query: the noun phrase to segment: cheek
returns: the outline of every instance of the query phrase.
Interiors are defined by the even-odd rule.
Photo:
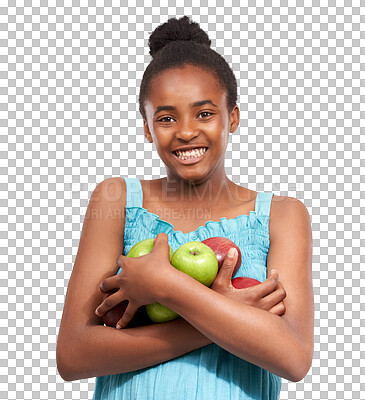
[[[160,134],[156,132],[155,131],[154,138],[154,142],[156,149],[159,154],[163,155],[163,153],[167,151],[169,147],[170,143],[169,135],[165,134]]]

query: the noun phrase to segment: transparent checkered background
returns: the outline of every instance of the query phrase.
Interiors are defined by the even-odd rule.
[[[113,175],[153,179],[167,175],[154,147],[145,140],[138,105],[139,87],[143,72],[150,60],[147,43],[150,32],[171,17],[191,16],[211,36],[213,48],[226,57],[235,72],[239,84],[240,128],[231,138],[226,157],[226,172],[233,181],[251,189],[295,197],[303,201],[311,214],[313,233],[313,279],[315,299],[315,350],[311,371],[298,383],[283,380],[281,399],[364,399],[365,353],[365,323],[360,313],[365,312],[363,287],[365,254],[364,213],[365,192],[359,185],[365,184],[364,173],[365,97],[365,3],[361,1],[259,1],[217,0],[188,0],[179,7],[172,1],[140,0],[122,8],[119,1],[25,0],[21,1],[1,0],[0,19],[1,245],[1,399],[85,399],[93,397],[95,378],[65,383],[56,370],[56,342],[67,286],[77,251],[84,214],[92,191],[97,183]]]

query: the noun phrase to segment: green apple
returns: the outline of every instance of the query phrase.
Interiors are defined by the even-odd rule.
[[[157,323],[161,323],[171,321],[180,317],[177,313],[165,306],[157,302],[144,306],[146,307],[146,311],[149,317],[153,322]]]
[[[210,286],[213,282],[218,272],[218,260],[213,250],[205,244],[197,241],[192,241],[182,245],[174,252],[171,263],[175,268],[187,274],[206,286]]]
[[[171,263],[175,268],[189,275],[204,285],[209,286],[212,284],[218,272],[218,260],[213,250],[208,246],[203,243],[196,241],[183,244],[174,252]],[[159,323],[173,320],[179,317],[177,313],[158,303],[154,303],[150,305],[146,305],[146,311],[151,320]]]
[[[127,255],[127,257],[139,257],[147,254],[151,251],[154,246],[154,239],[152,238],[150,239],[145,239],[135,244],[130,250]],[[171,247],[170,248],[170,262],[174,253]]]

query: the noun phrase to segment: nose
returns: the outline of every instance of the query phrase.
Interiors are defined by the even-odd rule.
[[[189,141],[199,135],[199,131],[196,126],[195,122],[190,119],[186,119],[184,120],[180,120],[179,123],[176,128],[176,137],[180,139],[185,141]]]

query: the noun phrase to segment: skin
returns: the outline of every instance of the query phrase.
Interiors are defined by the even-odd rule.
[[[267,259],[268,278],[262,283],[251,288],[236,290],[230,282],[237,255],[232,260],[227,257],[212,286],[208,288],[172,267],[169,261],[167,237],[163,232],[156,236],[154,249],[148,254],[138,258],[123,257],[124,213],[119,210],[125,206],[125,181],[120,178],[110,178],[98,185],[91,197],[85,219],[78,252],[67,292],[57,345],[57,363],[60,374],[66,380],[71,380],[132,371],[166,361],[213,342],[235,355],[289,380],[296,381],[303,379],[311,365],[313,351],[314,307],[311,269],[312,243],[310,217],[304,204],[294,198],[274,196],[270,216],[270,247]],[[236,130],[239,120],[238,105],[229,111],[226,106],[226,91],[219,86],[215,76],[192,65],[183,68],[164,71],[152,81],[150,95],[146,104],[145,137],[154,146],[166,167],[167,177],[153,181],[142,181],[144,199],[143,206],[149,210],[200,210],[208,212],[209,218],[184,215],[180,218],[168,217],[162,218],[173,224],[175,230],[186,232],[194,230],[209,220],[218,220],[223,215],[230,219],[253,210],[256,192],[237,186],[227,178],[224,169],[224,157],[230,134]],[[131,328],[127,325],[139,307],[156,301],[176,311],[182,318],[167,323]],[[202,161],[192,165],[182,165],[172,153],[173,149],[188,144],[206,145],[209,149]],[[100,316],[127,298],[129,302],[118,329],[103,326]],[[114,289],[118,291],[102,302],[102,293]],[[193,103],[208,99],[215,103],[191,107]],[[155,111],[159,106],[171,106],[175,109]],[[115,276],[120,266],[123,272]]]

